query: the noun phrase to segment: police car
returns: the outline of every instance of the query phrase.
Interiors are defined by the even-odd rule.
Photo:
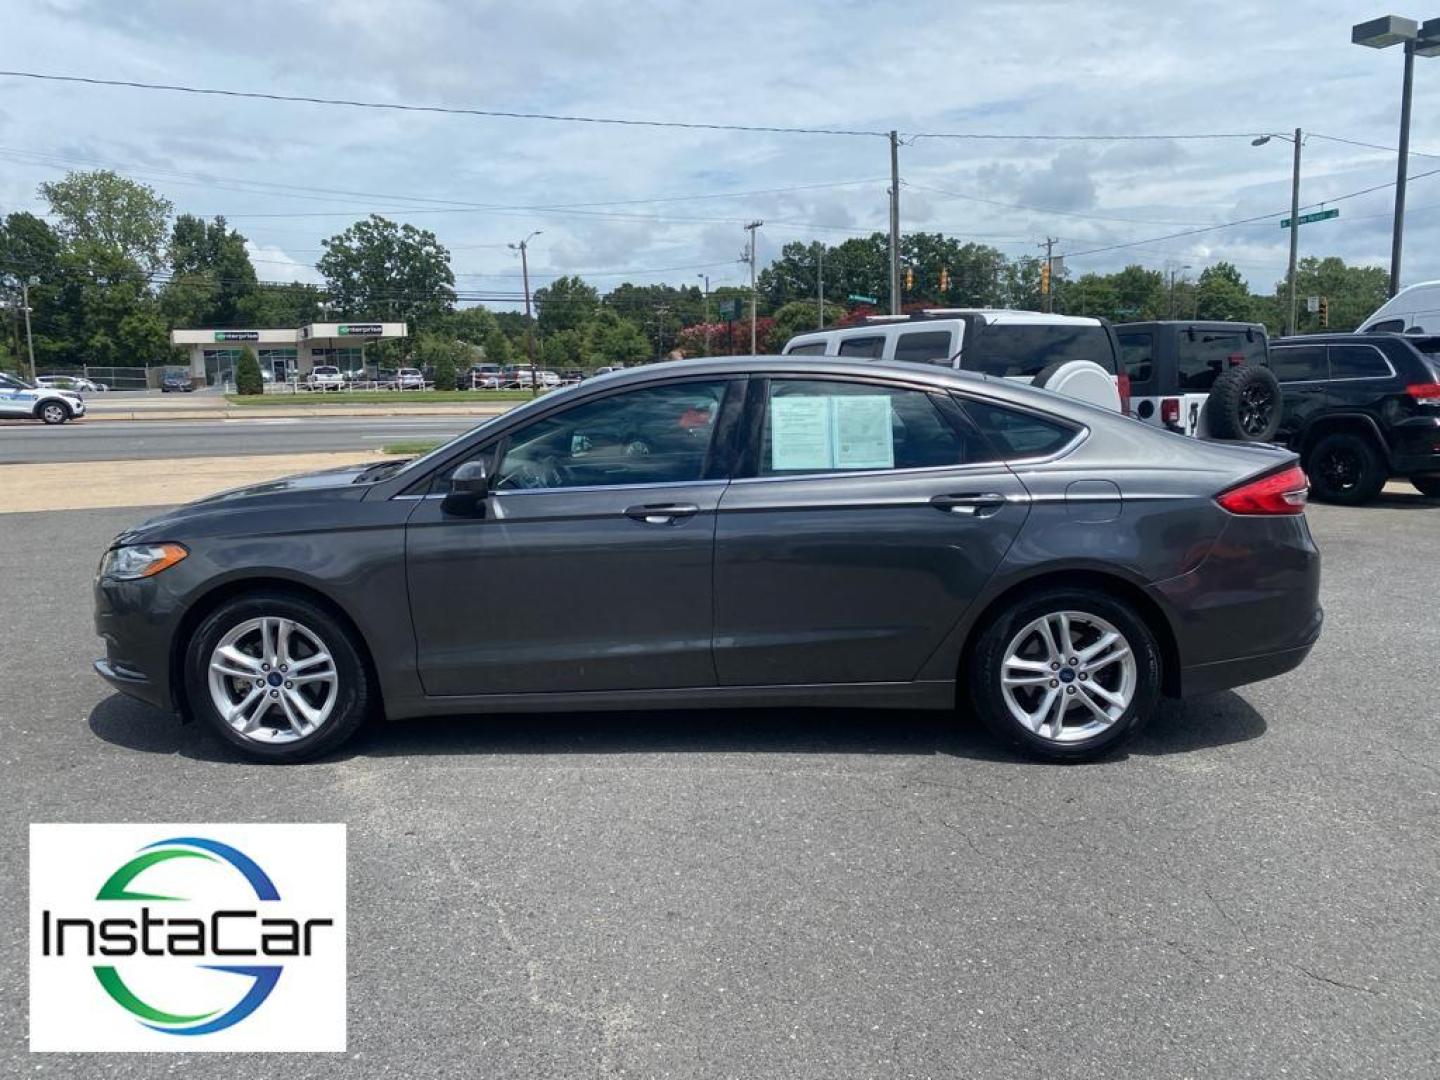
[[[1268,338],[1263,324],[1194,320],[1164,320],[1114,324],[1130,392],[1129,413],[1138,420],[1190,437],[1269,443],[1275,439],[1282,419],[1282,396],[1279,382],[1269,366]]]
[[[85,415],[85,405],[81,395],[75,392],[46,387],[37,387],[14,376],[0,372],[0,418],[17,418],[38,419],[47,424],[61,424],[70,419]]]

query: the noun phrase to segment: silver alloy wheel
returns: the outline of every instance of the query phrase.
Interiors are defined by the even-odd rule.
[[[1012,639],[1005,650],[1001,674],[1002,695],[1011,715],[1031,733],[1054,743],[1082,742],[1104,731],[1121,718],[1135,696],[1138,669],[1132,649],[1123,634],[1109,622],[1088,612],[1064,611],[1046,614],[1023,627]]]
[[[238,623],[223,636],[212,651],[209,663],[209,686],[212,702],[220,716],[239,734],[248,739],[267,744],[288,744],[313,733],[327,721],[338,697],[338,674],[332,653],[319,636],[298,622],[282,617],[261,617]]]
[[[66,418],[67,412],[64,406],[52,403],[43,407],[42,414],[42,418],[48,423],[55,424],[62,423]]]

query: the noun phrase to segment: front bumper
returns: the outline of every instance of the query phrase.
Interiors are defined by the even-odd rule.
[[[95,609],[94,622],[96,632],[105,644],[106,656],[94,663],[96,672],[117,690],[163,710],[172,711],[176,708],[171,685],[170,643],[173,623],[179,616],[179,606],[158,575],[153,578],[130,581],[96,580],[94,588]]]

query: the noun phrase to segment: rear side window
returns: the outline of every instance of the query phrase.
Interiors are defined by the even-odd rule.
[[[939,364],[947,366],[950,359],[951,335],[949,330],[902,333],[898,336],[894,357],[896,361]]]
[[[1334,379],[1358,379],[1387,378],[1392,375],[1392,370],[1382,353],[1374,346],[1364,345],[1337,345],[1329,348],[1330,377]]]
[[[1271,368],[1280,383],[1322,380],[1327,377],[1326,349],[1322,346],[1289,346],[1274,348],[1271,353]]]
[[[823,341],[797,345],[788,349],[786,355],[824,355],[826,346]]]
[[[1148,383],[1154,373],[1154,334],[1147,332],[1128,332],[1118,334],[1122,362],[1132,384]]]
[[[966,347],[962,355],[962,367],[966,370],[999,377],[1023,377],[1032,379],[1050,364],[1060,361],[1089,360],[1098,363],[1108,372],[1115,373],[1116,363],[1109,335],[1101,325],[1021,324],[996,323],[985,326],[972,345]]]
[[[1253,341],[1244,333],[1195,330],[1189,333],[1179,333],[1177,344],[1177,377],[1179,391],[1205,392],[1210,389],[1220,374],[1232,366],[1243,363],[1262,364],[1266,361],[1265,341],[1257,336]]]
[[[860,337],[841,338],[838,351],[840,356],[879,359],[883,353],[885,341],[884,336]]]
[[[1076,436],[1076,430],[1068,425],[1029,413],[971,399],[956,396],[966,414],[992,446],[999,457],[1004,460],[1045,457],[1058,452]]]
[[[1368,327],[1366,333],[1398,332],[1403,332],[1405,328],[1405,323],[1403,318],[1386,320]]]

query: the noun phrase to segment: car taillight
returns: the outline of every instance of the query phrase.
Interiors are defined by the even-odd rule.
[[[1178,424],[1180,416],[1180,400],[1172,398],[1167,398],[1161,400],[1161,419],[1164,424]]]
[[[1429,406],[1440,407],[1440,383],[1431,383],[1413,384],[1406,387],[1406,393],[1413,398],[1420,404]]]
[[[1117,376],[1117,389],[1119,394],[1121,414],[1128,416],[1131,412],[1131,385],[1130,378],[1127,373],[1122,373]]]
[[[1295,515],[1303,513],[1308,497],[1308,481],[1302,469],[1297,465],[1248,481],[1217,496],[1216,502],[1230,512],[1241,515]]]

